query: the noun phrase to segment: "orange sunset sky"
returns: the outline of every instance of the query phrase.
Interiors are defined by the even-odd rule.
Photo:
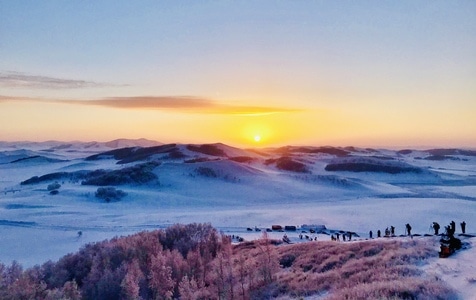
[[[236,146],[319,145],[377,147],[476,147],[476,1],[139,1],[0,1],[0,140],[9,141],[29,140],[104,141],[120,138],[146,138],[165,142],[198,143],[221,142]]]

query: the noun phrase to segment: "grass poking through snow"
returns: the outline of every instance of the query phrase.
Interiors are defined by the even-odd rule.
[[[437,252],[432,244],[423,240],[377,240],[349,243],[323,242],[317,243],[312,242],[298,245],[278,247],[279,257],[293,260],[289,267],[281,269],[276,275],[276,290],[282,294],[286,293],[292,296],[309,296],[315,294],[329,294],[325,299],[333,300],[342,299],[457,299],[456,294],[443,282],[437,278],[427,276],[416,266],[424,263],[429,258],[437,256]]]

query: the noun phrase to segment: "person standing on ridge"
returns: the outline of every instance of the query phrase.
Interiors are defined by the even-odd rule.
[[[432,226],[434,230],[434,235],[438,235],[440,227],[440,226],[437,222],[433,222],[433,225]]]
[[[408,222],[406,225],[406,227],[407,235],[411,236],[411,230],[412,228]]]
[[[466,228],[466,223],[464,220],[461,224],[460,222],[462,233],[465,234]]]

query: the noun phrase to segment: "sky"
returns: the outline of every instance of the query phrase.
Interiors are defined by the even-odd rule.
[[[30,141],[59,140],[106,141],[118,138],[146,138],[168,143],[206,143],[221,142],[235,146],[322,145],[402,148],[411,147],[457,147],[476,148],[476,1],[209,1],[19,1],[0,0],[0,141]]]

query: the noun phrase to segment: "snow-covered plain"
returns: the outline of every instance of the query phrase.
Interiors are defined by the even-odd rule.
[[[227,234],[239,235],[247,239],[258,238],[262,233],[255,231],[247,231],[247,227],[264,229],[276,224],[283,225],[322,224],[328,228],[328,233],[338,230],[357,232],[360,239],[367,238],[371,229],[376,237],[377,230],[384,231],[386,227],[395,226],[397,235],[403,235],[406,222],[413,226],[412,232],[421,235],[431,233],[430,224],[435,221],[446,226],[452,219],[458,224],[464,220],[467,224],[467,232],[476,233],[476,152],[452,150],[406,151],[320,147],[286,147],[275,149],[238,149],[221,144],[207,145],[167,145],[145,140],[118,140],[107,143],[54,142],[36,143],[0,143],[0,262],[7,263],[16,260],[26,267],[57,259],[68,253],[77,251],[83,244],[141,231],[161,228],[176,223],[208,222]],[[149,161],[161,163],[152,171],[159,178],[146,183],[130,183],[115,186],[128,194],[120,201],[107,203],[95,197],[97,186],[81,184],[81,180],[73,180],[69,177],[30,184],[19,184],[29,178],[59,172],[106,170],[119,170]],[[464,300],[476,294],[476,277],[473,270],[476,257],[473,238],[465,238],[466,249],[446,260],[439,259],[425,266],[427,271],[437,275],[460,291]],[[126,157],[137,154],[137,149],[154,146],[152,150],[126,163],[115,153],[90,157],[96,154],[126,147],[134,147]],[[362,167],[362,163],[378,168],[362,172],[325,170],[331,164]],[[58,195],[50,195],[47,186],[56,181],[61,184]],[[292,241],[300,241],[298,232],[287,232]],[[313,234],[312,239],[329,240],[327,234]],[[283,232],[272,232],[271,237],[281,239]],[[283,156],[287,159],[283,165],[278,165]],[[295,172],[301,166],[305,166],[304,172]]]

